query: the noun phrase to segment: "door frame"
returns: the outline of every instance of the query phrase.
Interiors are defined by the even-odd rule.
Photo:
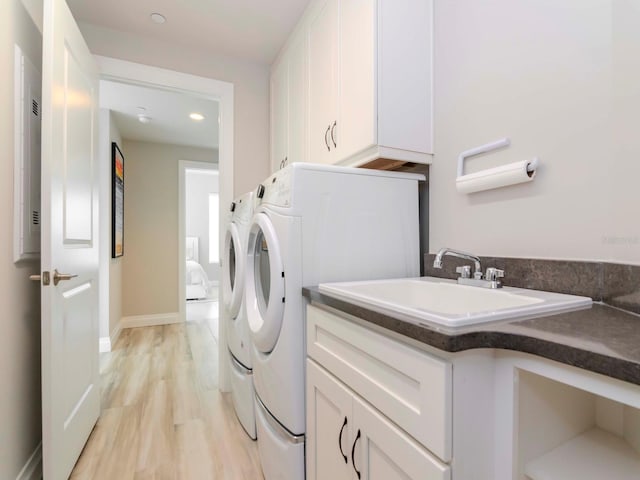
[[[220,174],[217,164],[197,161],[179,160],[179,185],[178,189],[179,193],[178,206],[178,263],[179,309],[179,317],[181,322],[186,322],[186,267],[185,263],[186,249],[185,241],[186,235],[186,200],[185,196],[186,190],[186,174],[187,170],[196,170],[213,171],[217,172],[218,182],[218,189],[220,186]],[[219,230],[223,223],[223,217],[219,216]],[[219,246],[219,254],[221,259],[223,246]],[[223,213],[221,207],[219,214]],[[219,337],[220,326],[217,333]],[[222,207],[222,201],[219,206]],[[218,287],[220,292],[220,284]]]
[[[220,215],[219,243],[221,250],[224,244],[224,233],[227,227],[222,223],[226,220],[224,206],[229,205],[234,197],[234,170],[233,166],[234,148],[234,87],[232,83],[161,68],[98,55],[94,55],[101,79],[109,80],[155,88],[168,89],[219,102],[219,159],[218,163],[219,177]],[[219,348],[219,389],[226,392],[230,390],[229,367],[225,348]],[[226,345],[226,331],[225,322],[219,321],[219,344]],[[186,310],[184,302],[179,303],[181,321],[184,321]],[[177,294],[178,303],[184,296],[183,290],[179,288]],[[184,269],[182,256],[179,260]]]

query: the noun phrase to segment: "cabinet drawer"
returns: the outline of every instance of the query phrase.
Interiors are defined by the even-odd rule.
[[[446,462],[451,461],[452,401],[452,367],[450,363],[380,334],[320,308],[307,306],[307,354],[324,367],[430,450]]]

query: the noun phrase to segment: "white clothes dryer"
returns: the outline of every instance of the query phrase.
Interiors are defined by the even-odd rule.
[[[222,278],[224,317],[226,325],[227,348],[229,352],[231,389],[233,402],[236,414],[243,427],[250,437],[255,439],[256,435],[253,376],[250,346],[250,336],[247,321],[244,292],[245,288],[245,268],[248,234],[253,212],[254,193],[248,192],[232,202],[230,210],[230,218],[225,237]]]
[[[276,172],[258,187],[255,210],[249,235],[246,271],[246,308],[252,344],[258,444],[265,480],[300,480],[304,478],[305,391],[305,306],[301,288],[325,282],[419,276],[420,270],[418,195],[418,182],[425,179],[423,175],[297,163]]]

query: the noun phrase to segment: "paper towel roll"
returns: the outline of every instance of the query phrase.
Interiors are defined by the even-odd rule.
[[[533,160],[525,160],[478,172],[457,177],[456,181],[456,185],[458,192],[466,194],[532,181],[535,176],[537,163],[537,159]],[[530,164],[534,169],[529,173],[528,168]]]

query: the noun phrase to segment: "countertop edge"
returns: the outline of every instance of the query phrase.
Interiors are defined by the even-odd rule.
[[[627,382],[640,385],[640,362],[613,355],[607,355],[584,348],[580,348],[564,343],[537,337],[533,333],[527,334],[516,330],[522,321],[508,321],[479,328],[457,332],[438,331],[425,325],[419,325],[404,321],[389,315],[342,300],[320,291],[317,287],[305,287],[302,292],[303,296],[313,303],[327,306],[408,338],[443,351],[453,353],[468,350],[486,348],[508,350],[531,354]],[[508,331],[511,327],[515,331]]]

